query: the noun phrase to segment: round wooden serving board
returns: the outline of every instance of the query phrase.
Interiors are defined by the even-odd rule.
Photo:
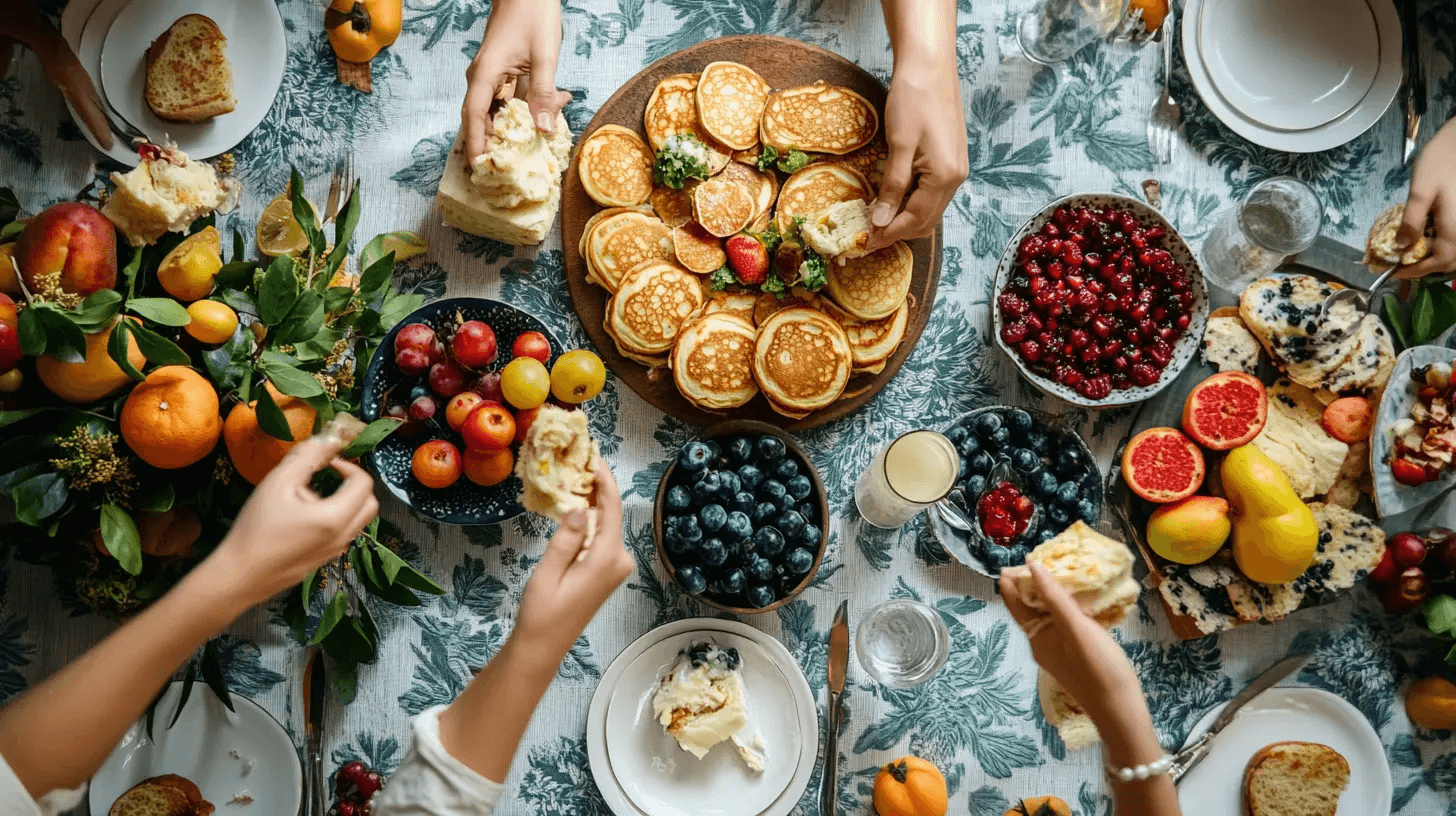
[[[892,378],[915,347],[932,310],[940,273],[942,232],[939,227],[933,236],[908,242],[914,256],[910,314],[904,340],[878,376],[851,379],[849,390],[861,389],[855,396],[842,399],[797,421],[774,412],[761,394],[743,407],[716,415],[695,406],[678,392],[668,370],[652,370],[621,355],[603,326],[608,293],[587,280],[586,261],[576,251],[585,222],[601,208],[585,193],[579,176],[575,151],[566,175],[562,207],[563,240],[567,283],[577,315],[602,358],[617,377],[656,408],[679,419],[698,424],[713,424],[726,417],[761,420],[787,429],[802,430],[816,427],[851,413],[866,403]],[[621,124],[646,138],[641,119],[647,102],[658,81],[673,74],[698,72],[713,61],[735,61],[755,69],[775,90],[822,81],[847,87],[867,98],[880,110],[882,125],[886,89],[873,76],[839,55],[813,45],[777,36],[749,35],[717,39],[686,48],[649,65],[620,88],[601,107],[579,140],[605,124]]]

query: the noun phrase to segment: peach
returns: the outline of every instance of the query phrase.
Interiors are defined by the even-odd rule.
[[[6,294],[0,292],[0,374],[7,373],[16,368],[23,356],[18,331],[18,315],[16,303]]]
[[[37,278],[60,272],[60,286],[63,291],[85,296],[100,290],[114,288],[117,278],[116,233],[112,223],[95,208],[85,203],[67,202],[49,207],[27,223],[16,244],[14,254],[23,282],[33,293],[38,290]]]
[[[1176,502],[1162,506],[1153,512],[1147,523],[1147,540],[1150,548],[1160,556],[1176,563],[1195,564],[1207,560],[1219,550],[1229,537],[1232,527],[1229,515],[1230,505],[1225,499],[1210,496],[1194,495]]]
[[[0,244],[0,293],[16,296],[22,295],[15,263],[13,259],[16,245],[13,241],[5,244]]]

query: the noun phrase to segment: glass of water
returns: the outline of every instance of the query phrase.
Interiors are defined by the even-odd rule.
[[[1017,22],[1017,41],[1025,56],[1034,62],[1049,65],[1065,61],[1082,48],[1097,39],[1106,37],[1115,30],[1127,10],[1130,0],[1042,0],[1040,7],[1024,13]]]
[[[1237,206],[1227,211],[1205,240],[1201,252],[1202,270],[1207,281],[1223,290],[1237,294],[1249,284],[1277,268],[1285,257],[1306,250],[1319,234],[1322,220],[1321,203],[1315,191],[1298,179],[1281,175],[1256,184]]]
[[[882,685],[893,688],[906,688],[922,684],[935,675],[947,660],[950,647],[949,632],[938,611],[920,601],[897,599],[882,603],[870,609],[858,624],[855,648],[860,663],[866,672]]]
[[[875,527],[889,529],[901,527],[923,509],[944,498],[954,486],[959,470],[959,457],[953,444],[943,434],[930,430],[917,430],[903,434],[878,453],[870,466],[857,481],[854,494],[856,506],[864,520]]]

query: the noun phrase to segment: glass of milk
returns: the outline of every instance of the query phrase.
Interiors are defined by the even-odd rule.
[[[946,497],[954,486],[959,470],[959,457],[955,448],[945,436],[933,430],[914,430],[901,435],[879,452],[869,467],[857,481],[854,494],[856,507],[864,520],[875,527],[889,529],[900,528],[922,510]]]

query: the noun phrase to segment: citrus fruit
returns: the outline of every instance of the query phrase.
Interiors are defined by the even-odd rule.
[[[1195,495],[1174,503],[1161,506],[1152,513],[1147,524],[1146,537],[1150,548],[1160,556],[1170,561],[1183,564],[1201,563],[1214,555],[1228,538],[1232,529],[1228,502],[1221,498]]]
[[[1354,396],[1341,398],[1333,401],[1324,410],[1321,423],[1325,431],[1332,437],[1348,444],[1355,444],[1369,438],[1373,421],[1372,405],[1365,397]]]
[[[135,518],[141,543],[141,550],[144,555],[159,556],[171,556],[186,555],[202,533],[202,523],[195,511],[186,507],[175,507],[163,512],[141,511]]]
[[[120,426],[123,439],[140,459],[158,468],[171,469],[185,467],[199,461],[214,449],[222,430],[218,396],[211,383],[191,368],[179,365],[169,365],[154,370],[128,394],[120,415]]]
[[[18,273],[13,259],[16,244],[12,242],[0,244],[0,292],[14,296],[22,295],[22,291],[20,286]]]
[[[1136,9],[1142,9],[1142,21],[1147,31],[1154,32],[1160,28],[1169,10],[1169,0],[1131,0],[1128,10],[1130,12]]]
[[[473,483],[488,487],[501,483],[510,476],[514,468],[515,459],[511,449],[488,451],[467,449],[464,454],[464,475]]]
[[[120,391],[132,381],[110,357],[107,346],[118,318],[109,327],[86,336],[86,359],[81,362],[65,362],[57,358],[45,355],[36,358],[36,374],[47,389],[65,401],[78,404],[91,403]],[[127,359],[138,370],[147,363],[134,338],[129,335]]]
[[[519,409],[527,409],[536,407],[544,403],[551,391],[551,377],[543,363],[533,357],[518,357],[507,364],[501,373],[501,390],[507,402]]]
[[[593,398],[601,392],[605,384],[606,372],[602,361],[597,355],[587,349],[578,349],[561,354],[550,371],[551,392],[557,399],[568,403],[577,404]]]
[[[308,239],[293,214],[292,203],[289,195],[285,194],[274,198],[264,209],[259,218],[255,235],[256,242],[260,251],[269,256],[279,256],[301,251],[308,247]]]
[[[1251,442],[1262,430],[1267,419],[1268,399],[1264,385],[1258,378],[1241,371],[1229,371],[1213,375],[1195,386],[1186,398],[1182,419],[1183,430],[1195,441],[1207,448],[1220,451],[1229,450]]]
[[[1206,467],[1202,452],[1194,442],[1175,428],[1157,427],[1148,429],[1134,436],[1125,447],[1121,462],[1122,475],[1132,492],[1145,500],[1160,503],[1169,503],[1191,496],[1202,483]]]
[[[0,393],[14,393],[19,391],[23,383],[24,379],[22,372],[16,368],[12,370],[0,375]]]
[[[223,435],[229,456],[239,474],[251,484],[257,485],[282,459],[296,443],[308,437],[312,432],[317,410],[302,399],[283,395],[269,382],[265,387],[275,403],[282,411],[289,425],[293,441],[282,440],[269,434],[259,426],[256,413],[256,400],[246,405],[237,405],[229,413],[223,428]]]
[[[445,440],[437,439],[425,443],[415,450],[411,460],[411,470],[416,479],[425,487],[435,489],[445,488],[454,484],[462,474],[462,458],[458,447]]]
[[[221,302],[210,300],[197,300],[188,306],[187,310],[191,320],[185,327],[185,331],[195,339],[204,344],[213,345],[224,343],[232,337],[239,321],[238,315],[232,308]]]
[[[157,270],[157,278],[163,289],[179,301],[190,302],[206,297],[214,288],[216,276],[222,265],[221,256],[221,240],[218,232],[213,226],[209,226],[187,237],[164,257]]]

